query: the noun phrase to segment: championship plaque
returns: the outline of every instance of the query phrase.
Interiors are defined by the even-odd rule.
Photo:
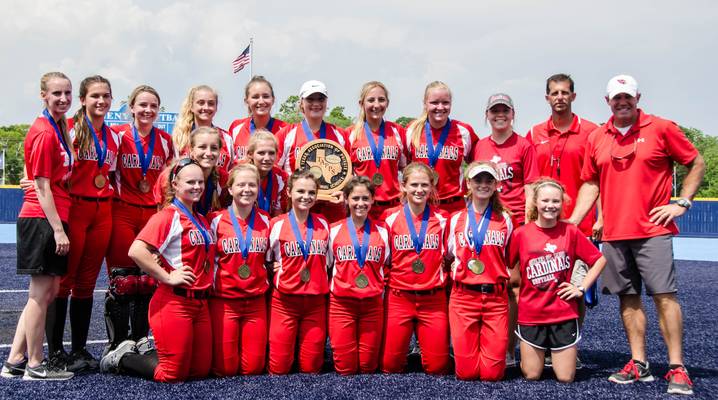
[[[341,190],[352,177],[352,166],[349,155],[344,148],[337,143],[326,139],[316,139],[305,144],[300,150],[296,162],[295,169],[309,169],[319,181],[318,200],[328,200],[332,199],[331,193]]]

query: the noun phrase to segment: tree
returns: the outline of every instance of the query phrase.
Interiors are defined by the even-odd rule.
[[[325,122],[333,124],[341,128],[346,128],[352,124],[352,118],[348,116],[344,115],[344,111],[345,107],[341,106],[335,106],[330,112],[328,117],[325,118]]]
[[[409,125],[409,123],[415,119],[414,117],[401,116],[395,120],[395,122],[405,128]]]
[[[273,117],[289,123],[297,123],[302,121],[303,117],[299,110],[299,96],[293,95],[287,98],[280,106],[279,113],[275,114]]]
[[[692,142],[704,159],[706,164],[706,172],[702,183],[696,197],[718,197],[718,137],[707,135],[697,129],[693,128],[681,127],[688,139]],[[678,165],[676,169],[676,179],[675,183],[677,186],[676,194],[680,195],[681,185],[687,171],[686,167]]]
[[[12,125],[0,127],[0,147],[5,150],[5,177],[5,184],[10,184],[17,185],[23,174],[24,162],[24,140],[30,125]]]

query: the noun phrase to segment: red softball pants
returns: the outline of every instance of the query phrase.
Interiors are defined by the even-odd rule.
[[[136,206],[120,201],[113,201],[111,245],[108,247],[107,256],[107,264],[108,270],[117,267],[130,267],[135,265],[134,261],[128,256],[129,248],[136,237],[147,222],[157,211],[157,207],[144,207]]]
[[[333,353],[333,357],[336,371],[342,375],[361,373],[374,373],[378,366],[383,324],[383,299],[379,296],[361,299],[346,297],[339,297],[331,294],[329,305],[329,335]]]
[[[160,382],[179,382],[191,379],[198,379],[208,376],[212,360],[212,329],[207,300],[181,297],[173,293],[172,288],[166,285],[160,285],[151,299],[149,307],[149,322],[154,336],[159,362],[154,372],[154,380]]]
[[[447,307],[447,297],[444,288],[438,288],[435,292],[428,294],[418,294],[414,292],[391,289],[387,290],[384,322],[385,328],[383,344],[382,371],[386,373],[399,373],[405,369],[407,362],[407,355],[410,338],[415,329],[421,350],[422,367],[427,374],[447,374],[449,367],[449,329]]]
[[[61,277],[59,292],[57,298],[68,298],[71,293],[73,298],[80,299],[92,298],[98,275],[109,244],[112,227],[112,198],[101,201],[92,201],[73,198],[70,210],[69,229],[70,250],[68,256],[67,273]]]
[[[212,372],[217,376],[251,375],[261,374],[264,370],[267,344],[267,314],[266,299],[263,294],[255,297],[230,299],[226,298],[210,298],[209,303],[209,309],[212,325],[213,351]]]
[[[503,378],[505,369],[505,357],[508,344],[508,300],[505,286],[497,293],[485,294],[465,288],[461,283],[455,283],[449,302],[449,318],[455,362],[455,373],[458,379],[465,380],[476,380],[497,381]]]
[[[294,361],[295,347],[297,341],[299,346],[299,371],[303,373],[316,373],[320,372],[324,359],[324,351],[327,329],[327,295],[297,295],[285,294],[275,290],[273,294],[271,308],[269,340],[269,365],[268,370],[270,374],[288,374]]]

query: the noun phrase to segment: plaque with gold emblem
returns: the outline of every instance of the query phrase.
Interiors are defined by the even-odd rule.
[[[352,177],[352,167],[350,156],[342,146],[333,141],[325,139],[317,139],[309,142],[302,147],[296,160],[295,169],[309,169],[319,181],[318,199],[323,200],[328,200],[332,198],[331,193],[341,190]]]

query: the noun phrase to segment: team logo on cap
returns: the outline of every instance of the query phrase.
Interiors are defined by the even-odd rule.
[[[626,84],[626,80],[624,79],[617,79],[617,82],[621,84],[625,84],[624,85]]]

